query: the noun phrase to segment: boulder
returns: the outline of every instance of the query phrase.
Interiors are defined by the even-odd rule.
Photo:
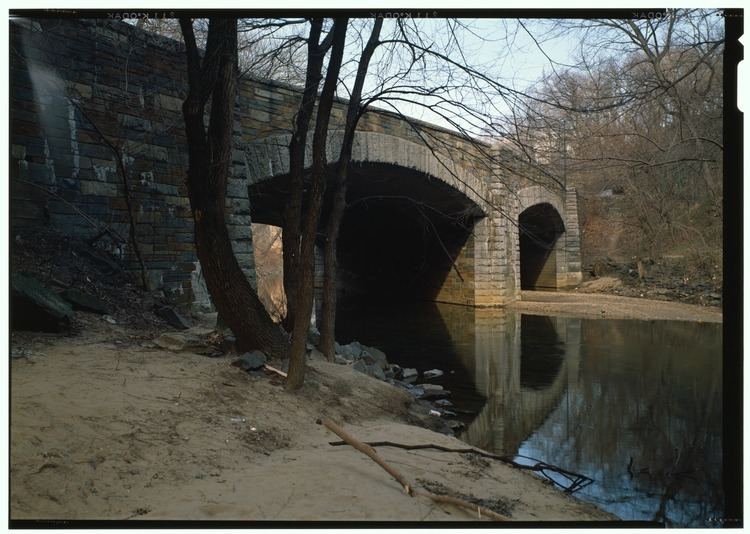
[[[393,379],[392,378],[391,383],[396,386],[406,390],[412,389],[414,387],[410,384],[397,379]]]
[[[402,380],[406,382],[411,383],[415,382],[418,376],[417,370],[413,368],[403,368],[401,374]]]
[[[414,396],[416,398],[423,398],[425,395],[425,390],[421,388],[417,387],[414,387],[407,389],[407,392]]]
[[[171,326],[180,330],[185,330],[191,327],[190,326],[189,322],[180,315],[174,308],[167,306],[163,306],[156,309],[156,313],[166,321]]]
[[[260,351],[257,350],[244,353],[235,363],[242,369],[248,371],[254,371],[263,368],[267,361],[266,355]]]
[[[100,299],[74,288],[67,288],[58,294],[66,301],[72,305],[73,309],[91,312],[101,314],[105,314],[109,313],[106,303]]]
[[[334,362],[341,365],[346,365],[350,363],[350,361],[345,358],[341,355],[339,354],[335,354],[334,357]]]
[[[368,365],[368,374],[373,377],[379,380],[384,381],[387,379],[380,365],[374,364],[376,365]]]
[[[424,390],[424,394],[422,396],[423,399],[438,399],[446,397],[452,394],[449,390],[442,389],[440,390],[435,390],[427,389],[429,390]]]
[[[450,391],[443,388],[442,386],[434,384],[419,384],[414,388],[424,390],[424,394],[420,398],[427,399],[437,399],[447,397],[452,393]]]
[[[365,374],[369,374],[369,369],[367,364],[362,360],[356,360],[352,366],[353,369],[360,372]]]
[[[15,272],[11,277],[11,311],[10,316],[12,329],[52,332],[60,332],[69,328],[74,315],[72,307],[64,299],[54,292],[46,288],[35,279]]]
[[[362,352],[362,347],[357,340],[347,345],[342,345],[336,344],[335,347],[336,353],[340,354],[346,358],[350,361],[354,361],[360,357]]]
[[[425,371],[423,374],[423,378],[426,379],[431,379],[439,377],[443,375],[444,374],[442,370],[437,369],[433,369],[431,370]]]
[[[384,371],[389,368],[389,364],[385,353],[374,347],[363,347],[361,354],[362,357],[368,360],[368,364],[377,364]]]

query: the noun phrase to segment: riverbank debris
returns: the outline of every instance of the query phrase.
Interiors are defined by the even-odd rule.
[[[490,453],[473,447],[461,448],[454,448],[433,444],[422,444],[410,445],[386,441],[373,441],[364,443],[371,447],[392,447],[407,450],[420,450],[429,449],[444,452],[464,454],[472,454],[500,461],[515,468],[538,472],[566,493],[573,493],[593,483],[594,479],[582,474],[576,473],[531,457],[520,455],[506,456]],[[566,485],[555,479],[550,473],[555,473],[568,480],[569,484]],[[341,446],[347,444],[339,440],[338,442],[328,442],[332,446]],[[534,463],[527,464],[517,462],[516,458],[527,460]]]
[[[423,374],[423,378],[426,380],[437,378],[443,376],[444,372],[438,369],[430,369],[432,370],[425,371]]]

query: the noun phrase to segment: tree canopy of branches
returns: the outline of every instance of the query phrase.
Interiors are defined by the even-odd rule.
[[[633,255],[654,256],[673,248],[684,251],[686,246],[697,256],[709,255],[711,264],[716,262],[717,245],[720,241],[722,208],[723,46],[723,26],[713,10],[676,10],[659,19],[568,21],[554,23],[551,31],[557,35],[580,36],[580,60],[576,65],[558,66],[535,89],[522,111],[523,119],[518,138],[540,164],[577,185],[590,199],[605,188],[622,192],[626,206],[626,224],[632,228],[627,245]]]

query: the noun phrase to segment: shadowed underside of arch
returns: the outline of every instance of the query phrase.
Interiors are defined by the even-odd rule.
[[[391,135],[361,131],[355,137],[345,213],[338,247],[340,289],[350,294],[366,294],[393,299],[406,298],[477,305],[477,288],[485,295],[497,294],[495,305],[502,295],[498,284],[491,288],[482,285],[489,275],[477,282],[476,259],[486,259],[483,269],[492,263],[490,256],[500,258],[496,245],[500,232],[492,232],[493,238],[488,237],[490,226],[497,221],[486,215],[490,194],[486,180],[451,162],[442,162],[426,147]],[[251,145],[245,151],[246,169],[253,221],[281,226],[283,211],[289,188],[288,161],[289,136],[277,136]],[[341,141],[340,134],[333,131],[328,148],[330,186]],[[331,204],[331,190],[329,186],[323,208],[322,221],[326,220]]]
[[[574,286],[580,283],[582,278],[581,271],[580,248],[577,208],[577,198],[575,189],[557,190],[541,186],[532,186],[520,190],[517,196],[518,202],[515,220],[517,224],[515,237],[519,252],[515,269],[516,275],[516,283],[521,289],[554,290]]]
[[[543,203],[534,205],[521,212],[518,221],[519,227],[520,271],[521,289],[544,289],[548,290],[557,288],[557,255],[556,246],[558,241],[564,233],[565,229],[561,216],[551,204]]]

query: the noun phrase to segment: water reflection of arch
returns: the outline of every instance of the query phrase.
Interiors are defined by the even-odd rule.
[[[535,384],[521,381],[523,335],[523,320],[521,315],[509,313],[500,314],[496,311],[477,310],[475,326],[474,377],[477,388],[487,399],[485,405],[463,434],[462,439],[478,447],[504,453],[514,453],[520,444],[543,422],[559,403],[568,385],[577,375],[580,356],[580,319],[543,318],[538,321],[547,320],[550,328],[544,335],[555,336],[549,342],[564,347],[564,355],[549,375],[549,379]],[[527,320],[527,335],[540,336],[539,329],[529,329]]]

